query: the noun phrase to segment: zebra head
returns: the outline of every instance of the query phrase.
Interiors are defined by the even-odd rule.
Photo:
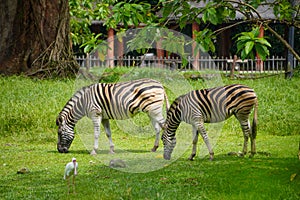
[[[175,134],[169,135],[168,137],[167,130],[168,129],[165,129],[162,135],[162,139],[164,147],[164,158],[165,160],[169,160],[171,159],[171,155],[176,144],[176,139]]]
[[[74,138],[74,128],[71,127],[67,125],[66,121],[60,114],[56,121],[56,125],[58,126],[58,139],[57,148],[58,152],[63,153],[67,153],[70,146]]]

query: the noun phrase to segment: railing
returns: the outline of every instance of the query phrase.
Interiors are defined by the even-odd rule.
[[[177,57],[159,58],[153,55],[147,55],[143,56],[126,56],[117,58],[113,58],[102,60],[94,56],[80,56],[76,57],[76,59],[82,68],[83,67],[89,68],[96,67],[128,66],[149,67],[155,67],[164,68],[172,70],[176,69],[185,70],[217,70],[225,73],[226,74],[239,74],[276,73],[281,73],[285,72],[286,68],[286,59],[283,57],[277,57],[273,56],[268,58],[264,61],[258,60],[244,60],[236,59],[235,57],[223,58],[200,57],[199,59],[195,59],[191,57],[187,57],[185,61]],[[300,63],[294,58],[294,66],[300,65]]]

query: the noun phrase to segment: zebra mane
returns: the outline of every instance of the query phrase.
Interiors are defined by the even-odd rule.
[[[79,109],[78,103],[80,103],[80,102],[84,96],[90,89],[91,85],[88,86],[82,87],[80,90],[76,91],[73,95],[67,102],[59,114],[57,118],[56,123],[57,125],[61,123],[66,120],[69,122],[75,123],[80,119],[74,119],[74,117],[73,115],[76,110],[78,115],[78,111],[80,111],[82,115],[81,118],[83,115],[84,111]],[[69,114],[72,113],[72,115]]]
[[[183,95],[181,95],[174,100],[171,106],[171,108],[173,104],[178,104],[179,105],[183,97],[186,96],[185,94]]]
[[[182,98],[186,95],[182,95],[178,97],[173,101],[173,102],[168,110],[167,117],[167,118],[170,117],[172,118],[173,115],[175,115],[175,110],[176,112],[180,111],[181,112],[179,108],[178,110],[178,107],[181,103]]]

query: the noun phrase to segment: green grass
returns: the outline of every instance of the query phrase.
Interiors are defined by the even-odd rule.
[[[214,138],[215,142],[214,150],[216,155],[213,162],[208,161],[207,148],[203,148],[203,141],[199,139],[199,154],[193,162],[187,160],[191,150],[191,146],[174,162],[164,163],[164,167],[145,173],[130,173],[109,168],[107,164],[110,157],[105,150],[97,156],[91,156],[86,149],[86,142],[82,133],[77,134],[68,154],[61,154],[56,151],[57,129],[55,122],[57,115],[74,92],[75,80],[40,80],[21,77],[0,77],[1,90],[0,99],[0,199],[257,199],[300,199],[300,162],[296,156],[298,152],[300,111],[300,97],[299,92],[300,78],[296,77],[291,80],[286,80],[281,77],[275,77],[252,80],[233,80],[223,79],[223,84],[242,83],[253,87],[259,96],[259,118],[257,142],[257,155],[251,159],[247,157],[243,158],[227,155],[228,152],[241,150],[243,141],[241,130],[236,120],[232,118],[225,122],[218,137]],[[132,152],[136,155],[145,155],[151,157],[150,150],[154,141],[154,137],[146,138],[140,138],[121,131],[116,122],[112,122],[113,139],[116,146]],[[78,159],[79,165],[79,173],[76,179],[76,194],[67,194],[66,182],[62,179],[65,165],[74,156]],[[142,159],[138,158],[139,166],[147,171],[152,159]],[[88,120],[80,122],[86,126],[86,135],[92,136],[92,128]],[[189,81],[193,88],[202,88],[205,83],[199,80]],[[163,162],[161,156],[162,148],[160,145],[159,152],[153,154],[153,160]],[[25,174],[17,174],[18,170],[23,167],[28,168],[30,172]],[[191,128],[183,127],[182,133],[191,136]],[[214,129],[209,126],[209,137],[214,137]],[[119,149],[114,157],[121,156],[125,153]],[[171,102],[175,97],[172,91],[168,91]],[[107,140],[102,133],[101,143],[106,144]],[[183,141],[178,140],[178,148]],[[290,177],[296,173],[295,179]]]

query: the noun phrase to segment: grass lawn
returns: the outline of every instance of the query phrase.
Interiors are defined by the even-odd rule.
[[[277,76],[268,78],[252,80],[230,80],[226,78],[221,79],[223,84],[236,83],[246,84],[255,89],[259,98],[259,117],[257,141],[257,149],[258,153],[253,159],[247,156],[243,158],[227,154],[242,150],[243,137],[238,122],[232,117],[215,130],[213,126],[208,126],[208,134],[214,142],[215,161],[208,161],[208,152],[199,138],[199,152],[194,161],[187,161],[188,156],[191,152],[191,127],[183,124],[178,131],[177,152],[179,152],[177,158],[169,162],[162,160],[162,145],[156,153],[149,152],[154,142],[154,136],[148,137],[141,137],[123,132],[117,122],[112,121],[111,126],[113,134],[113,138],[117,151],[115,155],[108,155],[107,140],[103,133],[100,139],[100,148],[103,148],[96,157],[89,155],[89,137],[93,137],[93,127],[87,119],[80,121],[76,130],[77,134],[68,154],[59,154],[56,149],[57,137],[57,129],[55,122],[57,115],[74,92],[75,80],[39,80],[20,77],[0,77],[1,90],[0,99],[0,153],[0,199],[175,199],[300,199],[300,162],[297,157],[300,135],[300,96],[299,92],[300,78],[296,77],[290,80],[286,80],[282,77]],[[71,161],[72,157],[76,157],[79,164],[78,176],[76,178],[76,194],[67,194],[67,186],[63,176],[65,164]],[[123,156],[129,167],[122,169],[113,169],[108,166],[109,159]],[[189,81],[191,88],[202,88],[204,83],[199,80]],[[176,97],[167,89],[170,102]],[[27,168],[28,173],[16,174],[22,168]],[[136,117],[142,121],[136,123],[146,123],[142,117]],[[184,140],[180,140],[180,134],[186,136]],[[133,164],[137,171],[130,171]],[[83,135],[82,130],[88,133]]]

